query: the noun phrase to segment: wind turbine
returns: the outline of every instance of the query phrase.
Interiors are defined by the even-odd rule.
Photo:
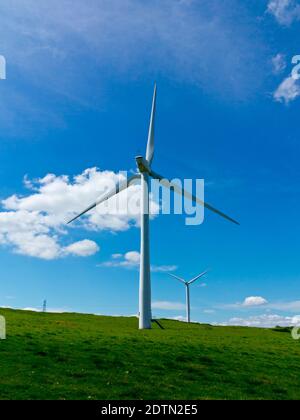
[[[207,209],[232,222],[238,224],[235,220],[201,200],[179,186],[178,184],[171,182],[162,176],[156,173],[152,169],[152,163],[154,155],[154,133],[156,106],[157,89],[155,84],[152,106],[146,153],[146,157],[138,156],[135,158],[138,170],[138,173],[127,179],[125,183],[119,182],[114,189],[107,192],[103,195],[94,203],[78,215],[68,222],[68,224],[72,222],[97,206],[129,187],[138,178],[141,182],[141,202],[140,206],[141,216],[141,230],[140,272],[139,293],[139,329],[150,329],[152,320],[151,303],[150,255],[149,242],[149,191],[150,177],[160,181],[162,185],[187,198],[203,206]]]
[[[169,275],[178,280],[185,285],[186,291],[186,320],[189,324],[190,322],[190,285],[197,281],[197,280],[205,275],[210,270],[206,270],[206,271],[193,278],[192,280],[188,281],[187,281],[180,277],[170,273],[168,273]]]

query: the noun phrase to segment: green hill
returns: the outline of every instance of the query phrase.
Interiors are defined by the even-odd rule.
[[[269,330],[234,327],[213,327],[208,325],[190,324],[166,320],[161,320],[166,330],[161,330],[156,325],[152,331],[138,331],[136,318],[116,318],[77,314],[45,314],[1,309],[0,314],[5,316],[7,321],[7,340],[0,341],[0,399],[300,399],[300,343],[293,340],[287,329]]]

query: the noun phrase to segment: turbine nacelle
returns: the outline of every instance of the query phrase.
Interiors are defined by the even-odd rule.
[[[145,158],[141,156],[138,156],[134,159],[136,159],[137,166],[139,170],[140,173],[146,173],[150,174],[151,171],[149,163]]]

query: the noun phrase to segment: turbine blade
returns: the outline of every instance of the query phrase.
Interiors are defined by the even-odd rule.
[[[151,114],[149,130],[148,135],[148,140],[146,154],[146,159],[150,165],[151,165],[154,155],[154,140],[155,122],[156,104],[156,100],[157,88],[155,83],[153,99]]]
[[[203,206],[207,209],[215,213],[231,222],[235,224],[240,225],[241,224],[229,216],[205,202],[201,200],[197,197],[192,194],[176,184],[171,182],[167,179],[151,170],[150,172],[150,176],[160,181],[162,185],[166,187],[171,189],[171,188],[178,194],[182,195],[191,200]]]
[[[205,271],[194,278],[188,282],[188,284],[192,284],[193,283],[197,280],[202,277],[210,271],[208,270]]]
[[[97,206],[97,202],[95,202],[79,214],[77,215],[67,222],[67,224],[70,224],[82,216],[86,213],[88,212]]]
[[[169,273],[167,274],[170,276],[171,276],[176,279],[185,284],[186,284],[186,281],[183,279],[173,274]]]
[[[67,224],[69,224],[76,220],[94,208],[98,205],[99,205],[116,195],[129,187],[134,180],[139,179],[140,179],[140,175],[135,175],[127,179],[127,182],[118,183],[115,188],[110,190],[103,195],[95,202],[79,214],[70,220]]]

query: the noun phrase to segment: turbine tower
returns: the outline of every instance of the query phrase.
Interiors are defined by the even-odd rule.
[[[169,275],[178,280],[185,285],[186,291],[186,320],[189,324],[190,322],[190,285],[192,284],[205,275],[210,270],[206,270],[206,271],[200,274],[191,280],[189,281],[187,281],[180,277],[170,273],[168,273]]]
[[[171,181],[156,173],[152,169],[152,163],[154,155],[154,130],[155,124],[156,102],[157,89],[155,84],[152,106],[146,153],[146,157],[138,156],[135,158],[138,170],[138,173],[128,178],[126,182],[119,182],[115,188],[102,195],[98,200],[67,223],[69,224],[107,200],[129,187],[134,181],[139,180],[141,181],[141,237],[140,268],[139,299],[139,329],[150,329],[152,320],[151,307],[151,291],[150,268],[149,228],[149,181],[150,177],[160,181],[163,186],[170,189],[179,194],[203,206],[207,209],[232,222],[238,224],[235,220],[201,200]]]

